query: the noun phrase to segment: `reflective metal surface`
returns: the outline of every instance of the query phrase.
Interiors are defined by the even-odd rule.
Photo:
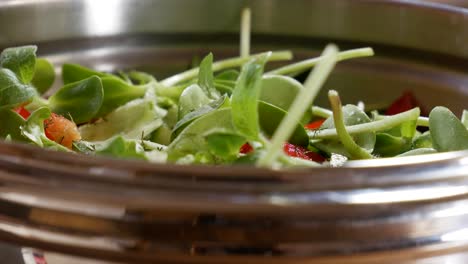
[[[468,237],[468,152],[459,152],[400,159],[386,159],[351,163],[345,168],[280,171],[238,167],[184,167],[115,160],[44,151],[30,146],[0,143],[0,240],[67,254],[131,263],[467,263]],[[337,42],[342,48],[372,45],[378,54],[375,58],[361,59],[340,64],[326,86],[340,91],[345,101],[353,103],[364,98],[370,105],[390,102],[405,90],[413,90],[427,110],[436,105],[447,105],[457,113],[468,106],[468,76],[466,72],[468,52],[468,13],[464,10],[436,4],[417,4],[411,1],[361,1],[327,0],[307,1],[256,0],[249,2],[253,10],[254,50],[293,49],[298,59],[314,55],[329,41]],[[58,65],[72,61],[103,70],[139,68],[155,73],[159,79],[187,67],[193,56],[212,51],[217,58],[237,55],[239,13],[244,3],[240,1],[145,0],[81,1],[50,0],[44,1],[8,0],[0,2],[0,47],[34,42],[39,45],[39,51]]]

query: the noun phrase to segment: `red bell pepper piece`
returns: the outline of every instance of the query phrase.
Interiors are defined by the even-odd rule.
[[[412,109],[419,106],[419,104],[412,92],[408,91],[406,91],[398,98],[394,101],[386,111],[385,114],[388,115],[393,115],[401,113]]]
[[[306,129],[313,130],[319,129],[321,125],[325,122],[325,119],[320,119],[313,121],[306,125],[305,126]]]
[[[318,153],[311,151],[307,150],[306,148],[289,143],[285,143],[283,146],[283,151],[288,155],[292,157],[295,157],[313,161],[317,162],[321,162],[325,161],[325,158]]]

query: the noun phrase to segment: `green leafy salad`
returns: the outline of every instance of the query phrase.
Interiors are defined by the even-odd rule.
[[[65,64],[62,68],[63,86],[46,99],[42,96],[51,86],[55,78],[53,66],[46,59],[36,58],[36,46],[25,46],[5,49],[0,56],[0,138],[33,144],[44,148],[88,154],[183,164],[250,164],[263,167],[278,168],[296,166],[325,166],[346,160],[415,155],[468,149],[468,112],[464,110],[461,121],[445,107],[435,107],[430,113],[428,118],[420,116],[420,111],[417,107],[391,115],[385,115],[375,111],[367,112],[364,105],[342,105],[337,91],[329,91],[330,109],[313,106],[313,100],[337,61],[373,55],[372,49],[365,48],[340,52],[331,44],[320,57],[303,61],[265,72],[265,64],[271,61],[291,59],[289,51],[269,52],[213,62],[213,54],[207,54],[198,67],[160,81],[145,73],[134,71],[116,74],[99,72],[74,64]],[[309,68],[313,69],[303,84],[292,77]],[[429,127],[425,133],[418,132],[417,127]]]
[[[113,73],[100,72],[75,64],[63,64],[62,69],[63,87],[49,91],[55,79],[54,66],[44,58],[36,58],[36,46],[9,47],[0,54],[0,140],[22,142],[53,150],[132,159],[138,159],[161,163],[222,165],[227,164],[248,164],[261,167],[274,168],[329,166],[339,166],[348,160],[415,155],[468,149],[468,112],[464,111],[460,120],[446,107],[434,107],[428,117],[422,117],[418,106],[387,113],[365,108],[365,104],[343,106],[338,93],[332,90],[328,92],[330,109],[314,106],[313,101],[336,63],[343,60],[374,55],[371,47],[339,52],[336,46],[328,45],[321,56],[267,71],[264,66],[269,62],[292,59],[292,53],[288,51],[276,51],[249,55],[247,43],[241,46],[241,56],[214,62],[213,54],[208,54],[197,67],[159,81],[149,74],[136,71]],[[303,84],[293,77],[310,69],[310,73]]]

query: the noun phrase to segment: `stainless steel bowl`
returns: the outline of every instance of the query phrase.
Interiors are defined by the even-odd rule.
[[[0,143],[0,240],[66,254],[131,263],[466,263],[468,246],[468,152],[455,152],[401,159],[386,159],[350,163],[344,168],[324,168],[290,171],[273,171],[265,169],[160,165],[51,152],[24,145]],[[354,103],[364,98],[369,104],[388,103],[405,90],[412,90],[427,109],[437,105],[447,105],[457,113],[468,106],[468,45],[468,11],[454,7],[411,1],[317,0],[253,0],[248,2],[253,12],[253,46],[258,50],[289,48],[295,51],[298,59],[314,55],[328,42],[334,42],[345,48],[371,45],[376,49],[377,57],[340,63],[326,86],[340,91],[346,101]],[[71,61],[106,70],[138,68],[152,72],[160,78],[187,67],[192,57],[212,51],[218,59],[237,54],[239,12],[247,2],[228,0],[150,0],[76,1],[54,0],[5,0],[0,2],[0,47],[30,43],[38,44],[40,53],[59,65]]]

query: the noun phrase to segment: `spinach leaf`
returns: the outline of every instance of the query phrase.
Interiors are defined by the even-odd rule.
[[[0,108],[12,108],[19,105],[29,101],[33,99],[36,94],[36,90],[30,85],[24,84],[19,80],[14,72],[9,69],[4,68],[0,68]]]
[[[15,73],[19,80],[23,84],[29,84],[33,78],[35,69],[36,60],[36,56],[37,46],[23,46],[19,47],[14,47],[5,49],[0,55],[0,65],[1,67],[9,69]]]
[[[62,69],[62,76],[63,82],[65,85],[70,83],[74,83],[88,78],[92,76],[104,77],[107,76],[112,76],[112,75],[96,71],[93,70],[77,64],[63,64]]]
[[[287,114],[287,112],[271,104],[259,100],[258,105],[259,121],[261,129],[269,136],[272,136],[280,124],[283,119]],[[302,146],[307,147],[309,143],[309,138],[306,131],[302,125],[298,123],[293,133],[290,137],[288,141],[293,144]]]
[[[32,80],[32,85],[35,87],[39,94],[42,94],[46,92],[51,87],[55,80],[55,71],[53,66],[48,60],[41,58],[40,58],[36,60],[35,67],[35,71],[34,76]]]
[[[238,158],[240,147],[246,142],[246,138],[231,131],[223,129],[215,129],[209,131],[204,134],[205,139],[207,143],[209,151],[214,155],[220,157],[226,161],[232,161]]]
[[[104,116],[109,113],[113,110],[120,106],[121,106],[130,101],[144,96],[146,92],[148,87],[142,85],[138,86],[132,85],[116,77],[112,76],[101,77],[101,79],[103,90],[103,99],[102,104],[100,108],[95,117],[100,117]]]
[[[191,112],[195,111],[201,107],[207,104],[212,100],[208,97],[200,86],[196,84],[193,84],[186,88],[182,93],[179,99],[179,113],[178,117],[180,121],[183,117]]]
[[[165,111],[157,107],[154,101],[145,98],[133,100],[109,113],[105,118],[94,123],[84,125],[79,127],[79,130],[83,140],[92,141],[101,141],[106,140],[118,134],[120,134],[128,139],[141,139],[143,134],[143,137],[148,136],[154,131],[162,125],[162,118],[166,113]]]
[[[70,83],[64,86],[49,98],[49,104],[53,112],[54,112],[63,116],[71,116],[74,122],[78,124],[90,121],[98,112],[102,105],[104,94],[101,79],[95,75],[86,79],[74,83]]]
[[[142,146],[134,140],[127,140],[121,136],[117,136],[110,139],[98,145],[97,143],[95,153],[98,155],[108,156],[117,158],[134,159],[142,159],[146,160],[145,152]]]
[[[236,86],[233,92],[231,100],[232,106],[232,121],[236,130],[250,140],[257,140],[260,132],[258,108],[258,100],[260,96],[260,92],[264,65],[268,58],[268,56],[262,56],[249,62],[243,66],[242,70],[237,81]]]
[[[468,131],[461,121],[448,109],[442,106],[438,106],[433,109],[430,113],[429,118],[429,127],[432,139],[433,146],[436,150],[441,152],[450,151],[463,150],[468,149]]]

